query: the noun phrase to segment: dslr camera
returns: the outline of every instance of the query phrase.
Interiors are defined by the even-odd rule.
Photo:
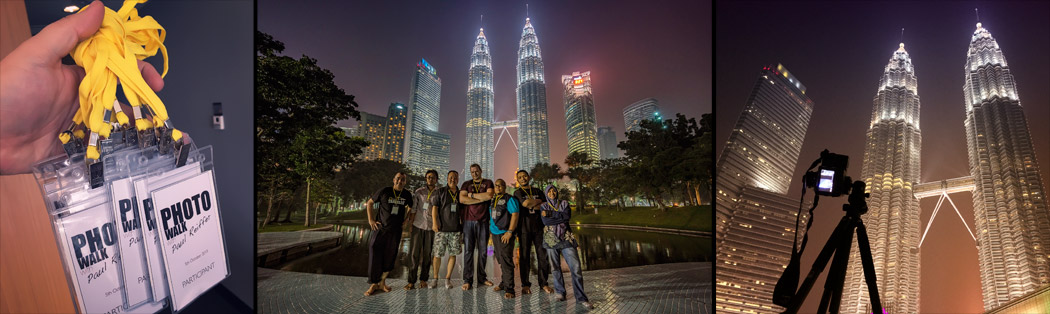
[[[804,184],[815,189],[817,195],[836,197],[849,193],[853,184],[851,177],[845,175],[848,165],[849,156],[831,153],[827,150],[823,150],[819,159],[820,167],[815,171],[807,171],[804,177]]]

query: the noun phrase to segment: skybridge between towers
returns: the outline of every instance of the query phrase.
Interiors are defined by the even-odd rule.
[[[966,227],[972,238],[976,243],[976,238],[974,233],[961,214],[949,195],[954,193],[967,192],[973,193],[975,190],[975,184],[972,176],[965,176],[956,178],[922,183],[915,185],[914,189],[913,196],[919,200],[930,197],[939,197],[937,204],[924,231],[919,244],[920,248],[934,220],[945,200],[952,206],[960,219]]]
[[[513,137],[508,130],[510,128],[518,128],[519,124],[519,120],[508,120],[506,121],[499,121],[493,122],[491,127],[493,131],[500,132],[500,134],[493,148],[493,152],[494,151],[499,148],[499,144],[505,133],[509,139],[514,147],[516,152],[518,151],[518,147]]]

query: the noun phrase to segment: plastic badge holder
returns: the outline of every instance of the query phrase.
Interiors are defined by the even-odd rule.
[[[151,183],[151,197],[155,205],[152,209],[157,225],[168,283],[173,311],[181,310],[211,288],[217,285],[231,274],[221,220],[220,209],[212,164],[209,159],[201,164],[203,172],[190,178],[155,189]]]
[[[152,296],[156,300],[167,298],[169,293],[164,263],[161,253],[161,246],[155,216],[156,212],[150,195],[150,186],[162,186],[184,180],[200,173],[202,164],[206,163],[210,165],[212,157],[211,145],[206,147],[190,152],[186,165],[174,169],[163,164],[152,165],[145,170],[145,174],[133,178],[132,183],[138,204],[135,208],[143,223],[140,229],[143,235],[144,250],[151,282]]]
[[[117,231],[122,268],[124,291],[124,304],[126,310],[145,304],[149,308],[159,310],[164,307],[164,296],[154,297],[148,269],[148,261],[144,252],[141,217],[136,208],[139,202],[135,195],[132,180],[145,174],[148,168],[174,168],[175,160],[172,156],[161,154],[156,147],[149,147],[140,150],[135,149],[113,152],[103,158],[105,182],[108,183],[111,193],[113,216],[117,222]]]

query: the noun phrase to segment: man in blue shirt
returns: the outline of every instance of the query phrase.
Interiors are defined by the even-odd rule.
[[[501,282],[493,291],[505,291],[504,297],[509,299],[514,297],[514,270],[513,251],[515,246],[514,235],[518,224],[519,206],[517,199],[506,193],[506,184],[504,180],[498,179],[494,183],[495,189],[490,208],[490,222],[489,231],[494,237],[493,241],[496,260],[500,266],[501,274]]]

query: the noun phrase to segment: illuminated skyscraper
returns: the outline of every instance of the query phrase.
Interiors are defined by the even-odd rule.
[[[362,160],[369,160],[384,159],[387,130],[387,117],[364,112],[360,112],[361,118],[359,124],[355,129],[356,135],[362,137],[371,144],[364,148],[361,156]]]
[[[409,169],[416,174],[422,174],[428,169],[420,162],[424,149],[424,131],[438,132],[440,107],[441,81],[434,68],[424,58],[417,63],[412,82],[404,144],[404,159]]]
[[[772,303],[772,293],[778,279],[790,261],[799,206],[798,199],[786,195],[795,169],[813,108],[813,103],[805,94],[805,87],[781,65],[764,67],[726,144],[717,163],[716,201],[716,311],[730,313],[779,313],[784,309]],[[799,228],[804,230],[806,219],[803,215]]]
[[[387,129],[384,141],[384,158],[402,163],[404,142],[407,119],[407,108],[402,103],[391,103],[388,109],[387,116]]]
[[[484,172],[489,173],[494,172],[493,163],[493,132],[491,127],[493,120],[493,73],[487,40],[482,29],[478,35],[472,52],[468,80],[468,104],[467,109],[464,169],[469,169],[469,165],[478,163]]]
[[[999,307],[1012,300],[1050,284],[1050,262],[1048,258],[1050,242],[1050,222],[1045,191],[1026,118],[1023,112],[1014,80],[1000,47],[989,31],[979,23],[971,38],[965,66],[964,96],[966,113],[965,124],[970,170],[976,187],[973,196],[979,262],[984,308],[988,310]]]
[[[626,132],[639,131],[640,129],[639,124],[644,120],[653,120],[662,121],[663,119],[660,113],[660,110],[658,102],[655,98],[647,98],[638,101],[624,108],[623,113],[625,124]]]
[[[917,91],[917,79],[910,57],[902,42],[885,67],[874,101],[871,121],[867,134],[862,173],[870,197],[867,201],[869,210],[862,218],[868,229],[869,241],[882,305],[888,313],[919,313],[920,254],[919,249],[921,226],[919,202],[913,195],[913,187],[919,183],[920,171],[921,132],[919,124],[920,101]],[[844,286],[840,311],[844,313],[871,313],[871,305],[857,243],[854,239]]]
[[[546,93],[542,58],[537,36],[529,18],[526,18],[519,47],[517,69],[517,113],[519,124],[518,131],[519,147],[519,169],[530,170],[537,163],[550,163]]]
[[[594,103],[591,85],[590,71],[581,73],[576,71],[569,75],[562,75],[562,81],[564,88],[564,97],[568,146],[568,153],[577,152],[585,152],[590,159],[595,161],[600,159]]]
[[[600,159],[611,159],[619,157],[619,150],[617,146],[618,143],[616,133],[611,126],[603,126],[597,128],[600,155]]]

